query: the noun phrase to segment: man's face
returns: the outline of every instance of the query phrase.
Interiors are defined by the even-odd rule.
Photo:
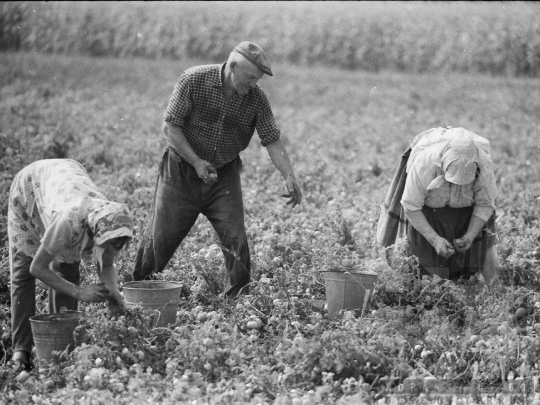
[[[264,73],[261,71],[254,65],[250,63],[246,63],[241,65],[237,63],[233,68],[232,73],[232,84],[234,88],[239,95],[243,95],[247,94],[250,88],[255,87],[257,81],[263,77]]]

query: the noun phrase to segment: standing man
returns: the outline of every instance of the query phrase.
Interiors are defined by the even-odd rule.
[[[273,76],[268,58],[263,49],[254,43],[246,41],[239,44],[231,53],[226,63],[193,67],[185,71],[178,80],[164,116],[163,129],[168,140],[168,146],[160,164],[156,189],[150,215],[137,256],[133,275],[135,280],[141,280],[152,274],[163,270],[201,213],[206,216],[219,236],[225,260],[226,272],[224,290],[225,296],[235,298],[250,281],[250,258],[244,222],[244,212],[240,177],[241,161],[238,153],[247,148],[256,129],[262,145],[266,147],[273,163],[285,179],[288,194],[283,195],[293,207],[300,203],[302,196],[287,153],[274,120],[273,114],[266,95],[256,82],[266,74]]]

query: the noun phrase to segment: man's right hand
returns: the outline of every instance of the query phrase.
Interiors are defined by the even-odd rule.
[[[84,302],[97,302],[102,301],[108,298],[110,294],[109,290],[107,288],[103,283],[98,283],[100,284],[95,284],[83,286],[78,287],[79,291],[79,295],[78,300]]]
[[[438,255],[446,258],[450,258],[455,252],[453,245],[449,241],[444,238],[437,236],[433,242],[433,246]]]
[[[206,161],[200,160],[195,166],[196,171],[198,175],[203,181],[206,184],[213,184],[217,182],[217,170],[213,165]]]

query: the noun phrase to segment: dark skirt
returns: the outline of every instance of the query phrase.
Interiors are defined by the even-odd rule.
[[[419,260],[421,275],[436,274],[443,278],[455,280],[462,277],[467,278],[476,273],[482,272],[488,249],[497,244],[496,227],[493,213],[473,242],[469,250],[462,253],[456,252],[450,259],[437,255],[436,251],[426,239],[408,223],[407,228],[408,254],[417,256]],[[432,208],[424,206],[422,211],[426,218],[437,234],[452,243],[454,239],[461,238],[466,232],[469,225],[474,207],[454,208],[449,207],[437,208]]]

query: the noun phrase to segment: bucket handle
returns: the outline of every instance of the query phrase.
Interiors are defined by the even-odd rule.
[[[356,283],[357,283],[366,291],[371,291],[371,289],[366,288],[363,283],[356,279],[352,280]],[[320,270],[319,272],[321,273],[326,272],[330,272],[332,271],[324,270]],[[344,271],[342,272],[339,273],[348,274],[352,274],[348,271]]]
[[[369,289],[364,286],[364,284],[357,279],[356,279],[352,280],[352,281],[358,284],[366,291],[370,291],[373,289]],[[351,273],[347,271],[345,271],[344,274],[348,274],[350,275]]]
[[[361,318],[363,318],[365,314],[367,306],[370,301],[373,294],[373,289],[369,289],[364,286],[365,285],[358,280],[356,279],[355,278],[354,282],[358,284],[363,288],[366,293],[364,296],[364,301],[362,307],[362,311],[360,317]],[[351,274],[348,272],[344,272],[349,274]]]
[[[354,282],[358,284],[366,291],[371,291],[371,289],[366,288],[364,285],[364,284],[357,280],[354,280]]]
[[[364,300],[362,308],[362,310],[360,318],[364,318],[366,311],[368,305],[371,300],[371,297],[374,291],[370,290],[364,295]]]
[[[52,323],[59,322],[64,319],[65,320],[76,320],[80,322],[81,319],[79,318],[59,318],[53,315],[51,315],[48,320]]]
[[[171,300],[167,302],[161,307],[164,308],[169,305],[174,304],[172,305],[176,305],[180,304],[181,300]]]
[[[157,306],[156,310],[163,309],[169,305],[178,305],[183,301],[179,300],[171,300],[169,301],[164,303],[158,307]],[[132,302],[129,304],[134,305],[139,305],[143,304],[142,300],[141,302]]]
[[[373,293],[374,285],[372,290],[372,288],[366,288],[363,283],[362,283],[358,280],[355,279],[354,282],[358,284],[363,288],[366,293],[364,296],[364,300],[361,313],[360,318],[364,318],[368,304],[371,300]]]
[[[153,311],[158,313],[157,320],[159,320],[160,319],[162,315],[159,309],[160,308],[164,309],[167,306],[171,304],[175,304],[177,305],[182,301],[180,300],[172,300],[165,303],[162,307],[158,307],[159,308],[155,310]]]

